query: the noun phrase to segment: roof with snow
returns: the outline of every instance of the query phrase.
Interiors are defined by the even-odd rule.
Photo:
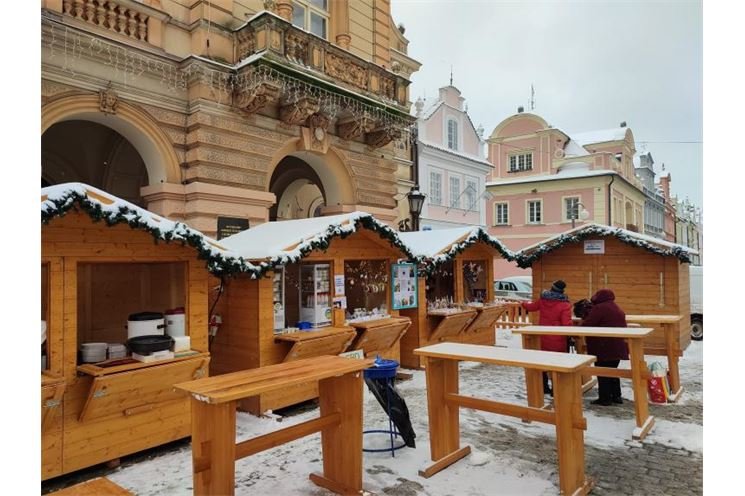
[[[516,253],[516,260],[519,267],[524,268],[530,268],[533,262],[539,259],[544,255],[569,244],[575,244],[591,237],[605,237],[612,236],[623,242],[663,256],[673,256],[678,258],[681,263],[691,263],[690,255],[699,254],[696,250],[657,238],[616,227],[612,227],[593,223],[588,223],[564,232],[527,247]]]
[[[441,264],[449,261],[470,246],[478,242],[482,242],[493,248],[504,258],[508,260],[514,260],[514,253],[507,248],[496,238],[490,235],[481,226],[470,226],[464,227],[424,231],[402,232],[398,236],[408,247],[417,261],[424,266],[426,272]]]
[[[564,153],[565,157],[578,157],[591,155],[589,151],[588,151],[574,139],[569,139],[566,143],[564,149]]]
[[[407,246],[400,240],[397,232],[368,213],[358,211],[350,213],[330,216],[291,220],[268,222],[225,238],[220,243],[259,266],[263,273],[273,267],[297,262],[316,250],[326,250],[335,237],[344,238],[361,229],[372,230],[408,257],[413,257]]]
[[[494,165],[490,162],[480,157],[455,150],[426,141],[420,139],[419,143],[427,147],[446,153],[463,158],[482,165],[485,165],[491,168],[494,168]]]
[[[498,186],[557,180],[567,179],[571,179],[609,175],[620,175],[615,171],[602,169],[600,170],[589,170],[589,164],[579,163],[570,163],[563,165],[556,174],[533,175],[517,178],[519,179],[508,180],[492,181],[485,184],[486,187],[493,186]]]
[[[621,141],[625,139],[626,133],[629,129],[628,127],[619,127],[610,129],[591,131],[580,133],[571,133],[571,137],[581,145],[586,146],[592,144],[602,143],[616,141]]]
[[[179,242],[183,245],[188,245],[197,250],[200,258],[206,260],[208,270],[218,275],[245,272],[258,275],[258,268],[243,260],[237,253],[233,252],[221,243],[182,223],[170,220],[92,186],[81,183],[65,183],[41,189],[41,219],[43,224],[47,224],[55,218],[64,216],[71,210],[81,211],[90,216],[93,222],[104,221],[108,227],[125,223],[132,228],[147,231],[154,237],[156,243],[161,240],[167,243]]]

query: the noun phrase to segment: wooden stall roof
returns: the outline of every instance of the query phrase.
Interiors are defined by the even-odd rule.
[[[156,241],[179,242],[194,248],[207,263],[207,269],[217,275],[235,273],[248,273],[255,277],[259,276],[259,268],[247,262],[223,244],[180,222],[172,221],[94,187],[81,183],[67,183],[41,188],[41,219],[43,224],[47,224],[54,219],[63,216],[73,208],[86,213],[94,222],[103,221],[109,226],[125,223],[134,229],[139,229],[149,232]]]
[[[404,256],[411,258],[412,255],[408,248],[401,240],[398,233],[368,213],[358,211],[347,214],[302,219],[268,222],[220,240],[222,244],[260,267],[263,273],[273,267],[297,262],[316,250],[326,250],[333,239],[337,237],[344,238],[361,229],[366,229],[374,232],[387,241]]]
[[[496,238],[490,235],[481,226],[470,226],[456,228],[425,231],[403,232],[398,235],[412,253],[415,259],[426,268],[432,268],[449,261],[469,247],[480,242],[491,248],[500,256],[510,261],[514,260],[515,254],[505,246]]]
[[[690,256],[698,253],[696,250],[660,239],[620,228],[607,226],[593,223],[589,223],[564,232],[527,247],[516,253],[515,258],[520,268],[530,268],[533,262],[539,259],[544,255],[568,244],[578,243],[586,239],[600,237],[614,237],[624,243],[641,248],[660,255],[677,257],[683,263],[690,263]]]

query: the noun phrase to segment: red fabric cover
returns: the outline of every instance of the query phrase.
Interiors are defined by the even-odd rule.
[[[541,298],[536,302],[523,302],[522,305],[527,311],[539,311],[539,325],[552,326],[572,326],[571,311],[572,307],[570,301],[565,301]],[[541,336],[541,350],[548,351],[567,352],[567,338],[564,336]]]
[[[582,326],[595,327],[627,327],[624,311],[615,303],[615,295],[611,289],[601,289],[592,296],[591,301],[593,305],[589,313],[582,322]],[[587,337],[588,354],[595,355],[599,361],[620,360],[628,360],[629,356],[628,348],[625,340],[618,338],[601,338]]]

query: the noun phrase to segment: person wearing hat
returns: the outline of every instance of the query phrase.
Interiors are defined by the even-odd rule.
[[[565,295],[566,283],[562,280],[553,281],[551,288],[542,292],[540,298],[537,302],[523,302],[521,306],[530,312],[535,311],[539,311],[539,325],[552,326],[572,326],[572,320],[571,316],[572,306],[568,297]],[[540,340],[541,344],[541,350],[546,351],[567,352],[567,337],[563,336],[541,336]],[[544,394],[552,394],[552,389],[549,385],[548,374],[543,371]]]

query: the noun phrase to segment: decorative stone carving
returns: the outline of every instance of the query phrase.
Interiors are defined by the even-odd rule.
[[[366,134],[365,139],[366,144],[374,148],[380,148],[386,145],[392,141],[399,138],[402,132],[398,129],[390,127],[380,127]]]
[[[238,43],[238,51],[239,59],[243,59],[253,54],[256,50],[256,45],[255,36],[253,32],[242,31],[238,33],[237,37]]]
[[[279,113],[280,119],[284,124],[291,125],[296,125],[303,124],[310,116],[318,111],[320,107],[318,100],[310,97],[300,97],[297,101],[281,106]]]
[[[112,84],[110,81],[107,88],[99,91],[99,105],[101,112],[108,114],[115,114],[118,103],[118,95],[112,88]]]
[[[285,54],[288,59],[293,62],[306,66],[308,65],[308,40],[293,33],[288,33],[285,38]]]
[[[395,82],[393,79],[385,78],[381,78],[382,88],[382,92],[384,96],[391,100],[395,100],[396,94]]]
[[[277,7],[275,0],[264,0],[263,2],[264,10],[275,12]]]
[[[293,6],[291,2],[284,1],[276,2],[276,12],[279,16],[283,18],[289,22],[292,22],[293,16]]]
[[[274,85],[270,83],[264,82],[258,84],[251,88],[237,94],[236,106],[245,112],[251,114],[256,112],[268,104],[275,102],[279,99],[281,89],[278,85]]]
[[[345,59],[330,52],[326,52],[325,63],[326,73],[331,76],[358,87],[366,90],[368,78],[367,70],[363,67],[354,63],[350,60]]]
[[[342,139],[350,141],[355,139],[372,130],[375,122],[367,116],[364,116],[344,121],[340,121],[337,125],[337,135]]]
[[[110,0],[63,0],[63,14],[74,17],[85,22],[107,29],[140,41],[147,41],[148,30],[147,25],[148,16],[136,10],[130,9]]]

